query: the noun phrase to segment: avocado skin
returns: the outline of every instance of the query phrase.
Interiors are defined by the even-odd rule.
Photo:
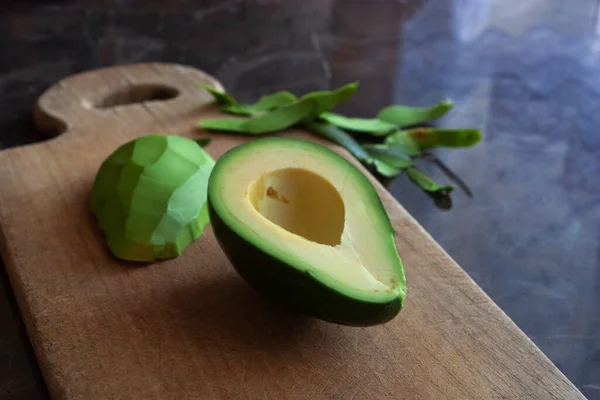
[[[342,325],[364,327],[382,324],[391,320],[398,314],[402,307],[401,301],[398,297],[386,303],[367,302],[355,299],[328,287],[306,272],[302,272],[267,253],[243,239],[221,219],[208,198],[208,202],[211,225],[220,246],[236,270],[249,284],[255,291],[275,302],[282,303],[299,312],[322,320]]]

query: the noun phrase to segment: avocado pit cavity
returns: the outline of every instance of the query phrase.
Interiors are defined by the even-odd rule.
[[[336,188],[326,179],[308,170],[299,168],[284,168],[262,174],[249,188],[249,198],[255,210],[271,222],[292,233],[301,236],[310,241],[329,246],[336,246],[340,244],[345,222],[345,209],[343,200]]]

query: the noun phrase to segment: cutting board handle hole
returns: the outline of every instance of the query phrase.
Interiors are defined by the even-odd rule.
[[[60,135],[68,130],[69,126],[65,121],[58,116],[48,112],[41,108],[38,103],[34,106],[33,115],[35,124],[39,132],[48,137],[54,137]]]
[[[152,84],[140,84],[114,91],[105,96],[98,101],[92,102],[84,102],[85,108],[107,109],[119,106],[130,105],[140,103],[155,101],[165,101],[173,99],[180,94],[179,90],[171,86]]]

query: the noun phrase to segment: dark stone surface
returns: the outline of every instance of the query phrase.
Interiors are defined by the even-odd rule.
[[[0,15],[0,148],[43,140],[31,121],[31,107],[36,98],[53,82],[79,71],[113,64],[146,61],[168,61],[188,64],[215,74],[236,96],[249,101],[266,92],[286,88],[298,93],[337,86],[358,79],[362,85],[356,97],[340,109],[354,116],[371,116],[381,107],[394,102],[425,105],[450,96],[457,104],[452,113],[441,121],[442,126],[477,126],[484,132],[484,141],[474,149],[436,152],[469,183],[476,195],[471,199],[456,190],[452,210],[442,211],[402,176],[389,185],[393,194],[589,399],[600,399],[600,132],[600,46],[597,1],[524,0],[341,0],[165,1],[4,1]],[[44,386],[4,272],[1,268],[3,283],[0,287],[0,399],[45,399]],[[425,167],[438,180],[445,181],[438,170]]]

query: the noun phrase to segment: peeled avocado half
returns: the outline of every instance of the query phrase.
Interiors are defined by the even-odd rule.
[[[200,236],[209,220],[206,198],[208,179],[215,162],[194,140],[173,135],[146,135],[124,144],[112,153],[102,164],[96,176],[91,197],[91,211],[96,216],[99,227],[105,234],[109,250],[118,258],[133,261],[150,261],[175,257],[181,254],[186,247]]]
[[[315,317],[340,324],[362,326],[384,323],[395,317],[402,308],[406,294],[405,274],[394,241],[394,230],[376,191],[367,178],[347,160],[325,147],[302,140],[287,138],[266,138],[252,141],[232,149],[219,159],[210,177],[208,188],[208,199],[211,222],[217,239],[235,268],[257,291]]]

